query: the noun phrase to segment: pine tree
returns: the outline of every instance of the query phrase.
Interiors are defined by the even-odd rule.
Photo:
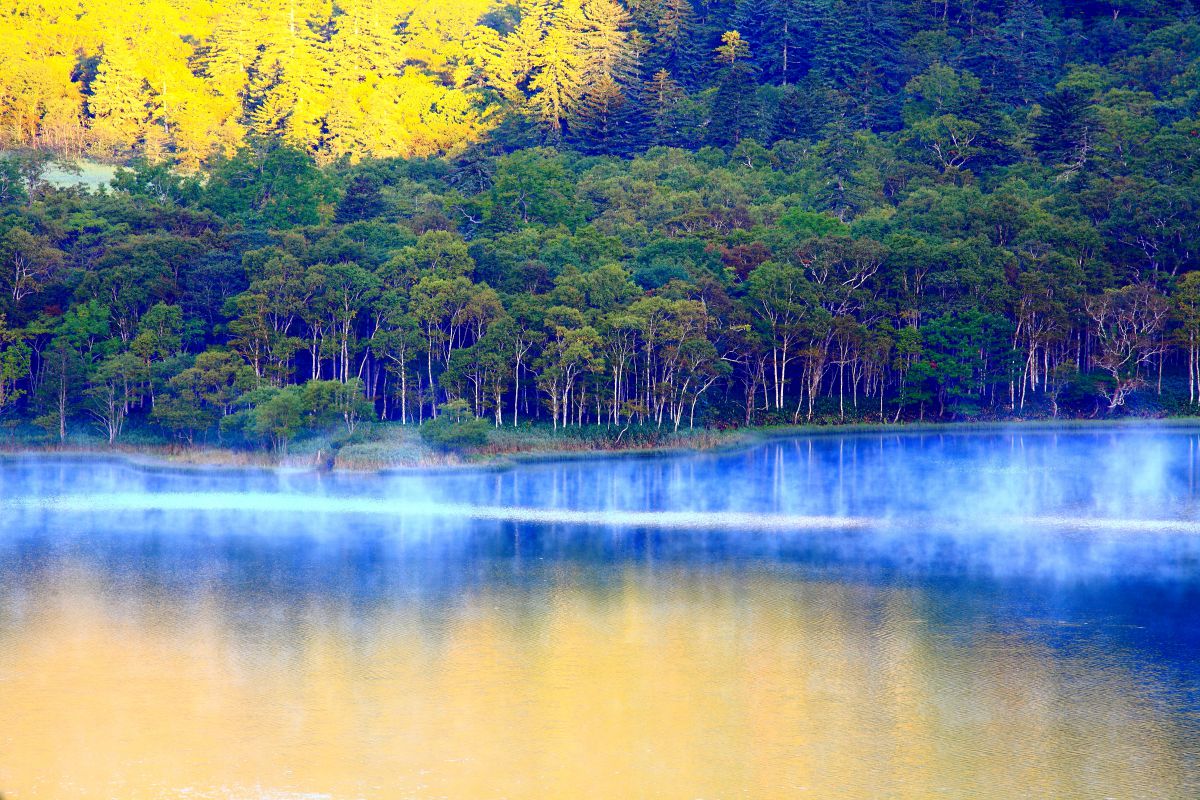
[[[689,0],[663,0],[657,9],[651,52],[654,67],[666,70],[687,84],[697,84],[703,72],[700,65],[703,59],[694,12]]]
[[[993,89],[998,96],[1012,102],[1029,103],[1041,96],[1053,85],[1055,72],[1058,66],[1056,34],[1051,23],[1046,18],[1039,5],[1027,0],[1014,0],[1005,20],[997,29],[998,42],[993,70]]]
[[[290,3],[287,8],[276,11],[261,23],[264,29],[260,36],[263,51],[250,75],[247,104],[251,130],[257,135],[278,137],[297,147],[314,149],[320,145],[326,116],[334,99],[332,92],[335,79],[336,60],[332,56],[324,34],[329,25],[328,10],[321,7],[295,9]]]
[[[614,80],[605,76],[597,83],[589,87],[580,98],[572,124],[572,138],[583,152],[601,155],[623,154],[629,152],[637,133],[631,103]]]
[[[374,76],[394,75],[401,69],[405,58],[403,41],[395,33],[402,11],[400,4],[383,0],[339,0],[338,6],[342,13],[333,18],[334,31],[329,40],[329,51],[334,60],[336,73],[349,80],[362,81]]]
[[[529,90],[528,84],[537,64],[537,55],[546,33],[553,24],[554,11],[548,0],[525,0],[519,4],[520,18],[515,28],[503,39],[502,52],[491,68],[500,86],[510,87],[518,93]]]
[[[717,88],[712,100],[709,134],[710,141],[719,146],[733,146],[744,138],[752,138],[758,134],[761,122],[762,106],[758,96],[753,68],[749,65],[750,50],[737,31],[728,31],[722,37],[722,45],[716,49],[715,62],[725,65],[717,79]]]
[[[727,67],[732,67],[740,60],[747,60],[750,56],[750,48],[737,30],[725,32],[721,38],[721,45],[715,49],[715,62]]]
[[[582,64],[567,26],[557,26],[549,30],[534,54],[536,72],[529,84],[532,94],[530,102],[536,114],[548,131],[552,140],[561,136],[564,121],[578,98],[582,87]]]
[[[659,69],[645,85],[644,93],[646,100],[646,114],[648,118],[648,136],[650,144],[662,146],[676,146],[680,144],[681,134],[679,127],[679,107],[685,96],[684,90],[665,69]]]
[[[238,4],[226,15],[221,18],[208,37],[196,49],[193,61],[199,75],[215,93],[226,98],[234,98],[240,103],[244,98],[250,73],[259,57],[259,40],[255,33],[260,29],[261,18],[250,5]]]
[[[1078,90],[1068,88],[1048,94],[1040,102],[1040,110],[1029,123],[1032,148],[1050,164],[1067,165],[1074,168],[1082,167],[1094,145],[1097,123],[1095,110],[1087,96]]]
[[[775,35],[777,39],[778,55],[777,68],[784,83],[794,83],[809,75],[813,70],[821,70],[820,62],[829,32],[839,24],[832,10],[831,0],[790,0],[781,4]]]
[[[821,131],[821,139],[816,148],[817,158],[821,168],[824,185],[819,192],[819,201],[822,207],[830,211],[844,221],[863,205],[854,177],[858,166],[858,157],[854,131],[845,117],[838,117]]]
[[[878,82],[889,95],[894,95],[901,91],[907,74],[903,62],[904,44],[910,35],[899,0],[865,0],[861,11],[867,38],[866,60],[878,75]]]
[[[775,138],[793,139],[816,138],[823,127],[847,113],[845,97],[820,80],[816,74],[810,74],[795,84],[784,89],[777,104],[774,122]]]
[[[92,119],[93,133],[99,143],[110,153],[131,149],[137,145],[145,134],[150,115],[150,95],[144,77],[138,73],[132,53],[124,40],[116,40],[106,44],[88,100],[88,111]]]
[[[817,35],[812,56],[811,67],[827,79],[835,88],[846,89],[855,86],[864,66],[868,61],[867,45],[868,36],[859,6],[842,0],[836,0],[831,7],[821,9],[822,19],[814,20]]]
[[[460,88],[485,93],[494,101],[511,104],[519,100],[520,94],[513,71],[506,63],[506,40],[494,29],[482,26],[475,26],[466,35],[462,43],[463,56],[456,74],[456,83]]]
[[[582,52],[582,79],[586,85],[606,79],[610,79],[619,86],[628,86],[638,79],[636,58],[639,54],[631,47],[630,36],[631,21],[627,12],[613,0],[586,0],[581,7],[582,15],[579,45]]]
[[[789,8],[777,0],[737,0],[731,19],[732,27],[740,33],[754,54],[754,64],[759,74],[769,82],[787,82],[789,47],[791,37]]]
[[[250,130],[259,137],[282,137],[286,135],[295,100],[289,87],[285,82],[283,65],[275,60],[268,63],[260,63],[247,90],[248,102],[248,120]]]

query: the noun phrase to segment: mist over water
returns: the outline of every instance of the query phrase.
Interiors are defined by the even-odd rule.
[[[998,574],[1057,573],[1190,573],[1200,558],[1200,433],[1150,429],[1055,433],[956,433],[811,437],[783,440],[736,452],[668,457],[573,460],[526,465],[511,469],[361,476],[344,474],[146,470],[123,464],[34,459],[7,461],[0,473],[0,508],[15,530],[31,532],[66,521],[65,529],[93,536],[109,527],[125,538],[148,527],[189,534],[308,537],[319,541],[364,534],[386,537],[389,547],[407,550],[478,542],[485,531],[534,526],[541,538],[625,543],[644,535],[675,556],[710,550],[838,558],[854,569],[871,564],[913,570],[973,570]]]
[[[578,460],[502,470],[372,476],[145,470],[114,462],[35,459],[0,461],[0,791],[6,799],[75,797],[833,797],[1193,798],[1200,793],[1200,434],[1169,430],[832,436],[774,441],[743,451],[696,456]]]

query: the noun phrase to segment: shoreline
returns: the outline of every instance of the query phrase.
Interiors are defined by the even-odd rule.
[[[241,471],[287,473],[325,472],[368,475],[508,470],[520,465],[611,458],[653,458],[688,454],[727,453],[784,438],[877,435],[962,434],[1011,430],[1032,433],[1090,430],[1200,430],[1200,417],[1168,417],[1160,418],[1090,419],[1049,419],[967,422],[812,424],[752,427],[683,435],[678,441],[649,446],[601,447],[590,446],[538,447],[539,441],[531,439],[508,450],[459,454],[428,452],[411,459],[391,463],[350,453],[344,458],[338,449],[319,448],[314,452],[300,451],[281,457],[268,452],[208,446],[178,447],[154,444],[83,445],[10,442],[0,444],[0,463],[30,459],[76,462],[115,461],[145,471]],[[570,446],[569,438],[558,443]],[[412,435],[411,428],[402,433]]]

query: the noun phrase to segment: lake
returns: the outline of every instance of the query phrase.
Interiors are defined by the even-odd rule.
[[[506,470],[367,475],[139,469],[119,461],[40,458],[0,460],[0,794],[6,800],[37,798],[872,798],[1197,798],[1200,785],[1200,431],[1167,428],[836,436],[784,439],[728,453],[534,463]]]

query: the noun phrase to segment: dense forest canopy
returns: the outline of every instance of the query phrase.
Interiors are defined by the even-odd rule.
[[[1200,22],[1189,3],[875,0],[747,0],[724,2],[577,0],[347,3],[61,2],[11,4],[0,12],[0,124],[9,154],[0,161],[0,413],[59,435],[90,419],[115,439],[129,418],[190,438],[217,433],[278,443],[317,419],[425,421],[444,411],[504,424],[693,426],[824,420],[1116,413],[1135,405],[1176,412],[1200,402],[1200,208]],[[129,167],[103,192],[51,186],[44,178],[50,157],[118,157]]]
[[[1137,0],[1050,1],[1006,0],[684,0],[263,0],[14,0],[0,11],[0,134],[9,146],[35,146],[112,157],[135,153],[194,169],[216,152],[229,156],[252,137],[271,137],[313,154],[319,160],[441,155],[488,138],[511,147],[564,144],[582,152],[630,155],[648,146],[725,146],[749,137],[761,143],[824,137],[827,125],[884,133],[902,131],[945,166],[978,168],[1013,156],[1007,149],[1026,110],[1058,85],[1100,100],[1113,113],[1176,121],[1194,112],[1196,23],[1190,3]]]

